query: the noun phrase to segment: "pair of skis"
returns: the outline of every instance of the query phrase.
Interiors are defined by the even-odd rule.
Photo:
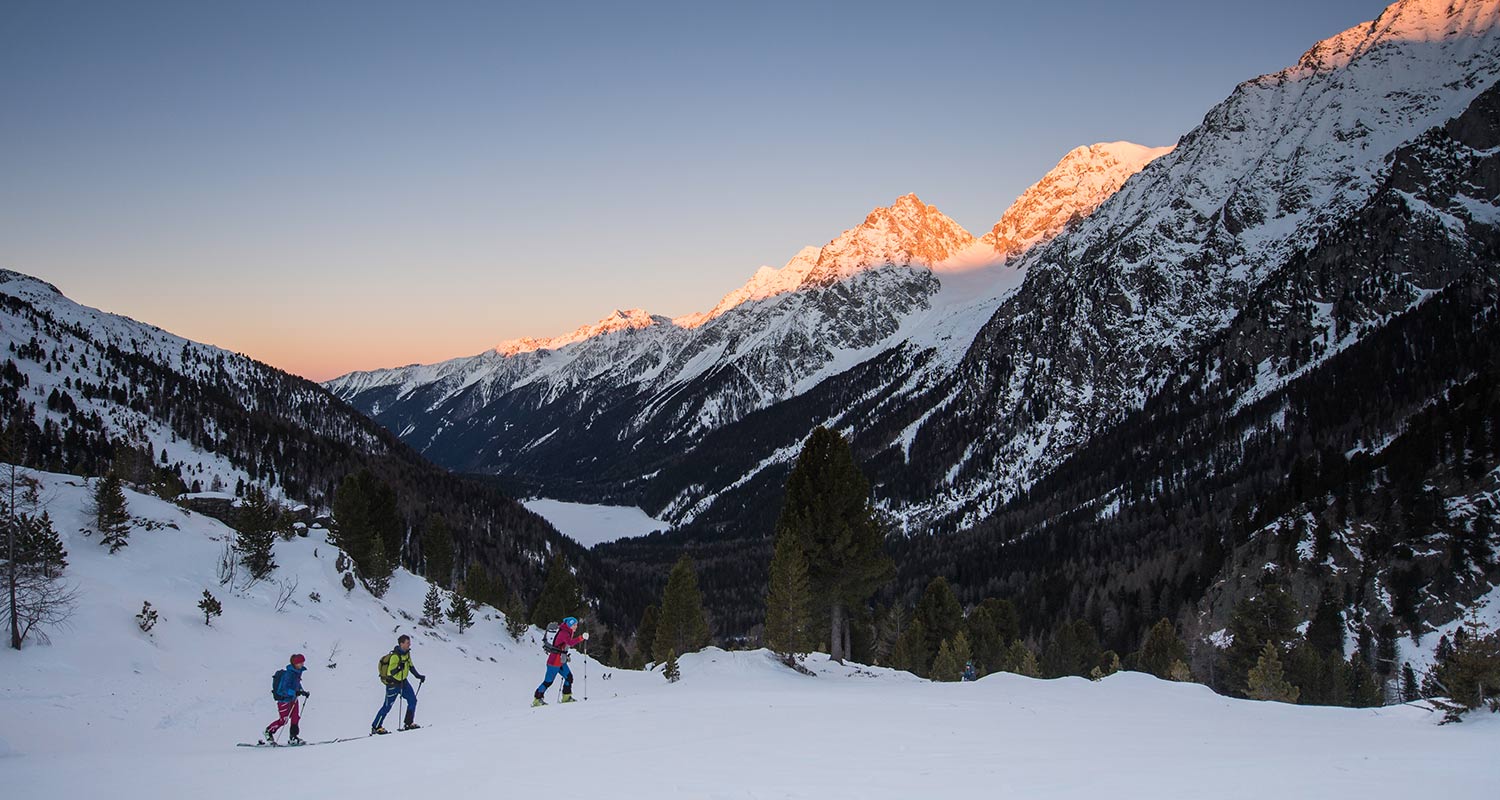
[[[365,737],[350,737],[308,742],[307,740],[300,744],[278,744],[274,742],[261,741],[254,743],[236,743],[237,747],[273,749],[278,748],[294,748],[330,744],[360,740],[376,734],[371,734]],[[408,730],[418,730],[423,728],[430,727],[430,725],[424,725],[418,728],[398,728],[396,732],[404,732]]]

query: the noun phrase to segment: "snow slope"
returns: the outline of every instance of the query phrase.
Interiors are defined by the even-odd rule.
[[[652,517],[637,507],[583,504],[543,498],[534,498],[521,501],[528,509],[541,516],[565,535],[586,547],[623,538],[641,536],[670,527],[667,523]]]
[[[505,639],[495,612],[462,635],[449,625],[417,629],[402,614],[416,615],[426,584],[401,572],[383,601],[337,587],[332,549],[314,537],[276,545],[278,580],[296,576],[299,590],[284,614],[275,612],[273,583],[231,594],[213,580],[226,527],[161,501],[129,493],[133,515],[176,527],[134,531],[129,547],[113,556],[78,531],[85,488],[77,477],[43,474],[45,499],[69,550],[69,575],[84,597],[71,628],[54,633],[53,644],[0,653],[0,771],[8,789],[23,797],[201,798],[352,797],[393,789],[433,800],[485,791],[525,797],[565,791],[621,797],[915,798],[945,795],[1044,798],[1203,796],[1408,798],[1439,785],[1447,798],[1490,798],[1499,776],[1500,717],[1438,728],[1434,713],[1408,706],[1371,710],[1309,708],[1224,699],[1199,686],[1122,673],[1096,684],[1080,679],[1042,681],[1001,674],[970,684],[934,684],[885,669],[834,665],[815,655],[812,678],[775,665],[763,651],[728,653],[714,649],[683,657],[683,681],[667,685],[658,674],[608,669],[575,655],[579,695],[587,669],[589,700],[572,706],[527,707],[543,661],[536,644]],[[429,678],[418,707],[425,730],[299,750],[252,750],[232,746],[251,739],[275,714],[266,683],[292,650],[309,656],[304,734],[313,741],[365,732],[382,695],[371,668],[400,630],[415,635],[414,662]],[[224,615],[207,628],[193,606],[206,587],[224,602]],[[131,619],[144,598],[160,609],[163,618],[148,638]]]

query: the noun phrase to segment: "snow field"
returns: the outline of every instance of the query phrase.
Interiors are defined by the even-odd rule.
[[[933,684],[889,669],[834,665],[818,654],[809,659],[816,678],[792,673],[760,651],[727,653],[716,648],[682,657],[683,681],[671,686],[654,673],[607,669],[575,654],[576,693],[582,697],[587,669],[588,701],[530,709],[530,693],[542,676],[544,657],[530,637],[517,644],[505,637],[498,614],[485,608],[478,626],[460,635],[451,625],[418,629],[400,614],[418,615],[426,582],[401,571],[383,600],[340,588],[331,547],[311,538],[276,544],[277,579],[298,579],[296,602],[278,614],[272,582],[231,594],[214,577],[227,527],[159,500],[129,493],[132,514],[179,527],[134,531],[130,546],[114,556],[78,532],[86,490],[76,477],[43,475],[49,507],[69,550],[69,577],[83,593],[72,627],[53,634],[53,644],[0,653],[0,777],[23,798],[175,798],[354,797],[391,789],[434,800],[486,792],[509,797],[563,793],[631,798],[924,798],[938,796],[1043,798],[1126,797],[1344,797],[1405,799],[1440,788],[1444,798],[1491,798],[1500,784],[1500,716],[1439,728],[1436,713],[1410,706],[1371,710],[1312,708],[1226,699],[1200,687],[1125,672],[1097,683],[1075,678],[1044,681],[999,673],[972,684]],[[275,714],[267,683],[293,650],[308,655],[306,737],[313,741],[365,734],[383,693],[374,675],[375,659],[393,645],[398,631],[413,633],[415,666],[429,676],[416,715],[424,730],[295,750],[245,750]],[[207,628],[194,605],[206,587],[224,602],[224,615]],[[149,638],[132,619],[147,598],[163,616]],[[338,667],[326,666],[335,641]]]

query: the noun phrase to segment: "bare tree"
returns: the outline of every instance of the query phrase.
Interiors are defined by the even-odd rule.
[[[285,610],[286,606],[297,589],[301,580],[295,575],[288,579],[284,579],[278,582],[278,594],[275,606],[275,611],[282,614]]]

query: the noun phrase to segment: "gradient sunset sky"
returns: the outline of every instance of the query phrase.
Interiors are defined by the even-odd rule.
[[[1075,145],[1123,139],[1150,145],[1172,144],[1241,81],[1290,65],[1315,41],[1379,15],[1380,0],[1012,3],[630,3],[11,2],[0,5],[0,265],[49,280],[72,298],[320,380],[350,371],[471,355],[510,337],[558,335],[624,307],[673,316],[709,308],[763,264],[779,266],[804,245],[820,245],[906,192],[915,192],[978,235],[988,229],[1017,195]]]

